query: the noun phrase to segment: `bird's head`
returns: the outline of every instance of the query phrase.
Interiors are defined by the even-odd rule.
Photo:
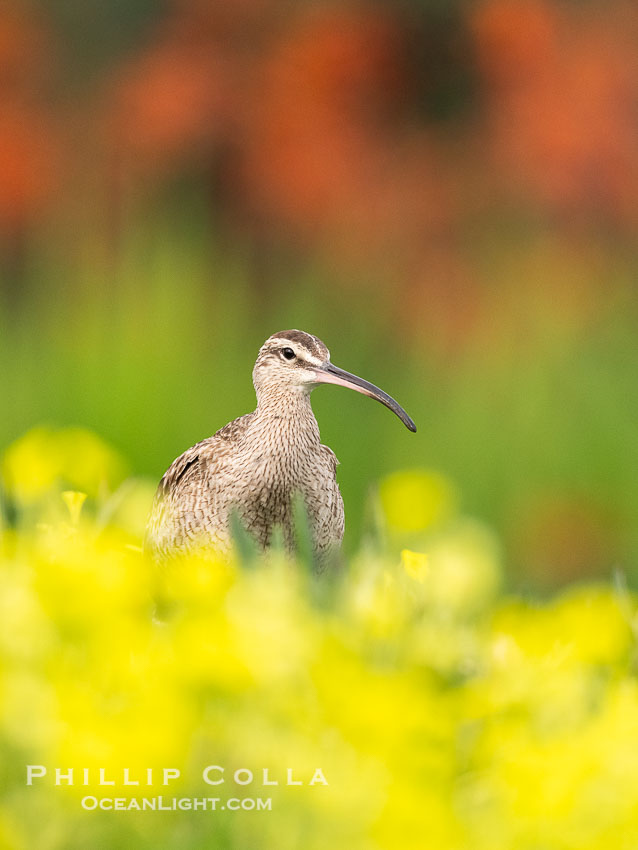
[[[333,365],[330,361],[330,352],[322,341],[313,335],[297,330],[285,330],[277,333],[268,338],[260,350],[253,372],[253,380],[259,401],[269,395],[280,395],[282,389],[287,392],[296,392],[307,394],[320,383],[330,383],[350,388],[379,401],[395,413],[410,431],[416,431],[416,425],[406,412],[393,398],[371,383]]]

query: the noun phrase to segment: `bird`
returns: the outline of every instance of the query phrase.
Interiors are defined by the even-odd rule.
[[[336,478],[337,458],[330,448],[321,444],[319,428],[310,403],[310,392],[322,382],[347,387],[378,401],[394,412],[410,431],[416,432],[416,425],[403,408],[380,388],[332,364],[328,348],[318,337],[294,328],[272,334],[260,348],[252,374],[257,400],[256,410],[234,420],[181,454],[170,466],[158,485],[147,528],[144,547],[156,561],[164,561],[199,548],[224,556],[232,550],[233,512],[259,549],[268,550],[279,528],[287,550],[296,551],[294,501],[300,495],[305,507],[316,570],[320,573],[342,542],[345,522],[343,501]]]

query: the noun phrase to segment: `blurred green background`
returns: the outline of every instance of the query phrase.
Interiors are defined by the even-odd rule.
[[[638,10],[634,3],[489,0],[478,2],[314,2],[190,0],[60,3],[11,1],[0,8],[0,399],[0,445],[4,446],[38,422],[90,426],[128,456],[132,472],[158,478],[178,453],[255,406],[250,374],[258,346],[274,331],[296,326],[324,338],[335,363],[382,386],[402,403],[420,427],[413,437],[381,406],[339,388],[323,387],[312,396],[323,439],[339,456],[350,551],[358,544],[371,486],[396,468],[423,467],[440,471],[458,484],[463,510],[492,524],[503,540],[512,584],[541,587],[621,569],[631,574],[638,562],[638,437],[636,261],[638,257]]]

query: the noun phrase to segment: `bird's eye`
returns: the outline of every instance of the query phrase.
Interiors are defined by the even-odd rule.
[[[291,348],[287,347],[282,349],[282,354],[285,359],[290,361],[294,359],[295,357],[295,353]]]

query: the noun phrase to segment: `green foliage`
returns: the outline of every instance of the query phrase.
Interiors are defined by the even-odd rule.
[[[0,419],[0,442],[7,444],[37,422],[94,429],[120,448],[136,469],[157,481],[174,457],[233,418],[255,408],[250,374],[258,348],[268,334],[285,327],[302,327],[325,339],[335,363],[375,382],[399,399],[418,424],[418,434],[408,434],[388,411],[361,396],[336,387],[320,387],[312,396],[323,439],[342,461],[338,473],[347,509],[346,551],[353,553],[358,545],[370,483],[398,468],[418,466],[442,470],[458,483],[467,510],[496,527],[507,549],[509,578],[529,584],[560,582],[579,575],[606,576],[617,564],[630,573],[638,560],[638,479],[630,472],[636,465],[635,423],[638,413],[634,316],[618,279],[618,296],[596,323],[582,329],[555,309],[552,299],[522,287],[494,312],[484,338],[460,342],[451,353],[425,330],[410,341],[394,321],[392,292],[365,288],[315,266],[286,271],[266,296],[255,287],[248,260],[206,243],[203,216],[190,224],[151,222],[148,232],[131,233],[123,261],[105,268],[97,246],[87,237],[84,258],[63,265],[50,247],[35,258],[18,316],[0,311],[5,328],[0,336],[0,397],[9,400]],[[501,280],[493,285],[495,306],[505,297]],[[555,274],[553,258],[541,273]],[[489,274],[505,260],[490,261]]]

